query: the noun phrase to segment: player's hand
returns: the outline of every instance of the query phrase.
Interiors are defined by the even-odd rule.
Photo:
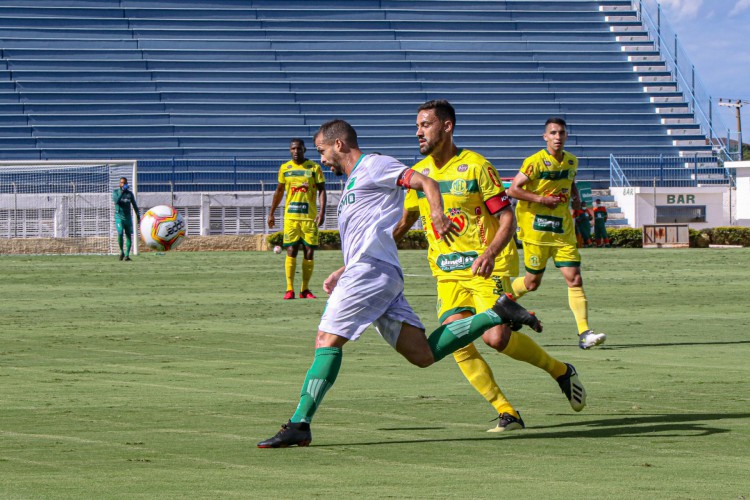
[[[473,263],[471,267],[472,274],[475,276],[479,276],[485,278],[490,277],[494,269],[495,261],[494,257],[485,252],[478,257]]]
[[[321,212],[315,219],[315,223],[318,228],[322,227],[324,223],[325,219],[324,215]]]
[[[330,274],[323,284],[323,290],[329,295],[332,293],[337,284],[339,279],[345,268],[342,267],[338,270]]]
[[[269,228],[274,228],[275,226],[275,216],[274,218],[273,214],[269,214],[268,218],[267,219],[267,223]]]
[[[439,213],[439,214],[431,216],[431,221],[434,229],[441,237],[447,245],[450,245],[459,234],[459,228],[454,222],[443,213]]]
[[[555,209],[562,201],[562,197],[555,195],[550,195],[548,196],[543,196],[540,201],[541,204],[549,208]]]

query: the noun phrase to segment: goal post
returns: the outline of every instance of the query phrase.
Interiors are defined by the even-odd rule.
[[[121,177],[127,177],[137,201],[137,160],[104,160],[97,161],[0,161],[0,253],[51,254],[114,254],[119,252],[112,199],[112,191],[117,188]],[[137,218],[133,215],[134,224],[133,251],[137,253],[138,237]]]

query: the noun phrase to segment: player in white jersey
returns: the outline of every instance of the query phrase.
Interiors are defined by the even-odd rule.
[[[440,327],[426,338],[424,327],[403,296],[403,276],[392,234],[402,215],[405,188],[424,192],[429,202],[433,227],[447,242],[452,240],[454,226],[445,214],[438,184],[390,157],[363,154],[358,145],[356,131],[344,120],[333,120],[322,125],[315,136],[315,145],[321,156],[321,163],[338,175],[346,174],[348,178],[338,208],[339,227],[345,264],[324,281],[324,290],[331,295],[320,323],[316,340],[315,358],[302,386],[298,407],[288,423],[273,437],[258,443],[259,448],[273,448],[310,445],[311,439],[310,423],[325,394],[334,383],[340,368],[343,354],[342,347],[350,340],[356,340],[368,325],[373,324],[384,339],[410,362],[420,367],[427,367],[471,342],[495,325],[511,322],[515,328],[524,323],[537,331],[542,331],[541,322],[506,295],[502,296],[492,309]]]

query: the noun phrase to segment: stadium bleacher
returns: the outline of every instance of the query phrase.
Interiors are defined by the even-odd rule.
[[[609,182],[609,155],[709,154],[711,149],[629,0],[506,0],[353,0],[349,1],[265,0],[13,0],[0,6],[0,158],[7,160],[130,158],[139,160],[146,187],[151,173],[162,183],[165,160],[224,158],[266,160],[270,170],[287,158],[290,137],[310,138],[321,122],[333,118],[346,118],[358,129],[363,147],[412,162],[417,154],[414,123],[416,107],[432,98],[448,98],[458,110],[457,143],[486,155],[506,177],[515,174],[522,159],[542,147],[541,128],[547,116],[563,116],[569,123],[571,136],[567,149],[581,158],[580,178],[602,186]],[[216,185],[225,185],[224,173],[216,172]]]

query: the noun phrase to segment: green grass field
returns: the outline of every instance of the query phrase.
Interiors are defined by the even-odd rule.
[[[346,348],[340,377],[316,416],[312,447],[260,451],[255,443],[274,434],[295,408],[301,383],[312,358],[314,334],[325,299],[283,301],[283,257],[268,253],[200,253],[146,254],[124,264],[113,257],[0,257],[2,281],[0,360],[0,498],[388,498],[630,498],[750,499],[750,306],[750,250],[587,250],[583,251],[585,284],[593,327],[610,335],[605,348],[579,351],[564,283],[558,271],[550,268],[541,289],[523,300],[545,323],[545,333],[532,335],[553,355],[576,365],[589,393],[588,408],[576,415],[548,374],[481,347],[508,397],[524,416],[528,429],[503,435],[487,434],[494,411],[467,383],[451,358],[424,370],[409,365],[371,330]],[[408,298],[430,329],[436,327],[434,287],[421,251],[402,251]],[[318,252],[313,290],[322,296],[321,281],[342,262],[339,252]]]

